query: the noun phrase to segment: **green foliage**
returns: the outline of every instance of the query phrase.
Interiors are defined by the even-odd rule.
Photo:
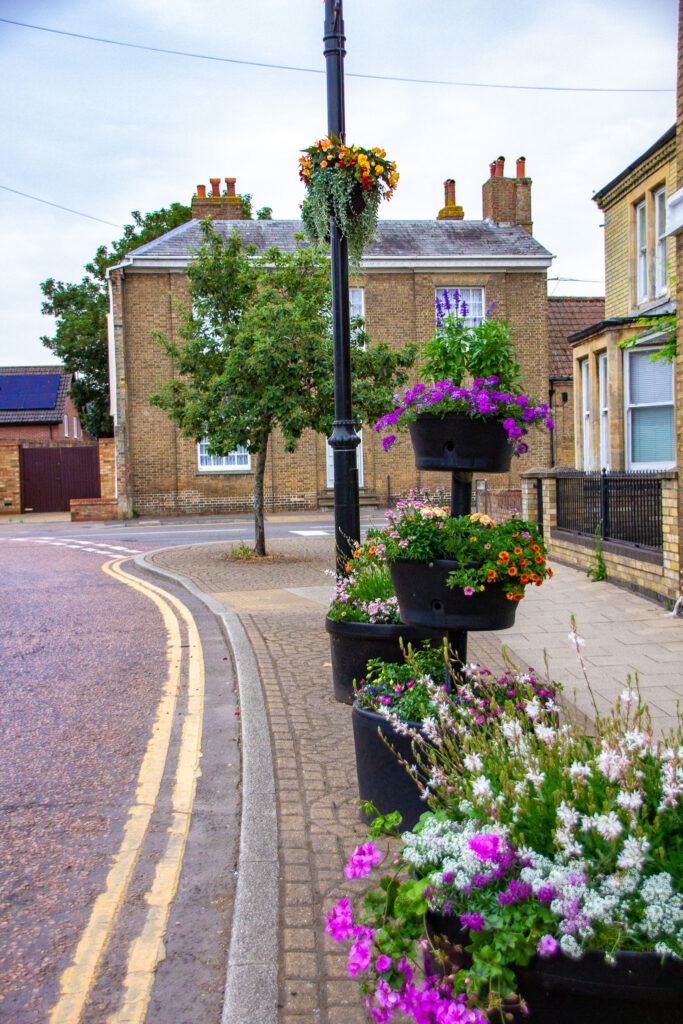
[[[409,660],[398,663],[372,659],[368,663],[365,679],[360,681],[356,691],[356,699],[361,707],[377,712],[380,705],[386,710],[397,715],[404,721],[421,722],[426,716],[434,713],[433,694],[438,680],[443,686],[449,669],[445,647],[432,648],[428,640],[420,648],[410,652]]]
[[[603,553],[601,537],[602,522],[597,525],[594,535],[594,548],[591,562],[588,567],[586,573],[589,579],[594,582],[607,581],[607,568]]]
[[[130,251],[188,220],[191,214],[190,208],[174,202],[169,208],[142,215],[137,211],[132,212],[133,222],[125,226],[123,236],[109,247],[100,246],[91,262],[85,266],[86,274],[80,284],[61,283],[50,277],[40,285],[43,295],[42,313],[56,317],[56,329],[54,338],[42,337],[41,342],[61,360],[66,370],[77,375],[72,386],[71,394],[79,413],[83,429],[95,437],[111,436],[114,430],[109,410],[108,346],[106,316],[108,311],[106,271]]]
[[[465,375],[469,374],[474,379],[495,376],[499,378],[501,390],[518,391],[520,371],[512,338],[513,331],[509,324],[502,320],[486,319],[475,326],[468,325],[465,319],[454,310],[442,316],[435,334],[424,346],[421,369],[428,380],[436,382],[449,379],[456,385],[460,385]]]
[[[677,319],[676,312],[655,316],[645,316],[636,321],[634,326],[639,329],[663,335],[663,341],[660,348],[651,354],[651,360],[672,363],[676,357],[677,347]],[[619,347],[623,349],[634,349],[638,343],[643,340],[643,334],[639,333],[630,337],[619,343]]]
[[[151,395],[151,403],[167,412],[185,435],[197,441],[207,437],[211,454],[226,455],[238,446],[246,446],[257,459],[254,491],[258,554],[266,552],[258,539],[263,498],[262,464],[272,431],[280,430],[286,451],[293,451],[305,429],[331,434],[334,415],[333,349],[330,328],[330,278],[328,261],[315,250],[302,245],[288,254],[273,248],[259,255],[243,244],[236,231],[224,243],[209,221],[201,223],[205,241],[187,271],[192,307],[184,310],[179,333],[183,343],[157,335],[157,340],[174,363],[178,375]],[[353,397],[357,427],[363,419],[373,419],[407,377],[406,370],[415,358],[415,346],[393,353],[385,344],[363,348],[363,334],[352,339]]]

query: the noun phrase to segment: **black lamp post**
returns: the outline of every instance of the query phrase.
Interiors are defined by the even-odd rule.
[[[348,261],[347,239],[341,236],[335,218],[330,216],[330,233],[332,286],[335,415],[333,431],[329,441],[333,451],[334,481],[335,535],[338,554],[338,569],[348,560],[353,543],[360,540],[360,526],[358,476],[356,450],[360,440],[355,431],[352,417]],[[343,64],[345,49],[342,0],[325,0],[324,52],[326,63],[328,133],[345,142],[345,120]]]

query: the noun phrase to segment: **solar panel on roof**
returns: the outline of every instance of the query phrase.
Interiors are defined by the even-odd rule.
[[[0,379],[0,410],[26,410],[51,409],[55,407],[60,380],[60,374],[1,374]]]

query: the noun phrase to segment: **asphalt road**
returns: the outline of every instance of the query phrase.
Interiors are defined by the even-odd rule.
[[[126,562],[117,570],[111,561],[173,542],[169,537],[125,528],[88,530],[73,523],[4,524],[0,532],[0,661],[2,757],[0,767],[0,1020],[6,1023],[99,1024],[106,1020],[211,1024],[220,1020],[236,856],[239,813],[239,746],[232,669],[222,635],[207,609],[184,591],[163,585]]]

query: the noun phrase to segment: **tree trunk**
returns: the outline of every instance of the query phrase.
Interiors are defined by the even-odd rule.
[[[255,554],[260,557],[266,556],[264,516],[264,482],[267,447],[267,439],[261,449],[257,452],[254,481],[254,515],[255,537]]]

